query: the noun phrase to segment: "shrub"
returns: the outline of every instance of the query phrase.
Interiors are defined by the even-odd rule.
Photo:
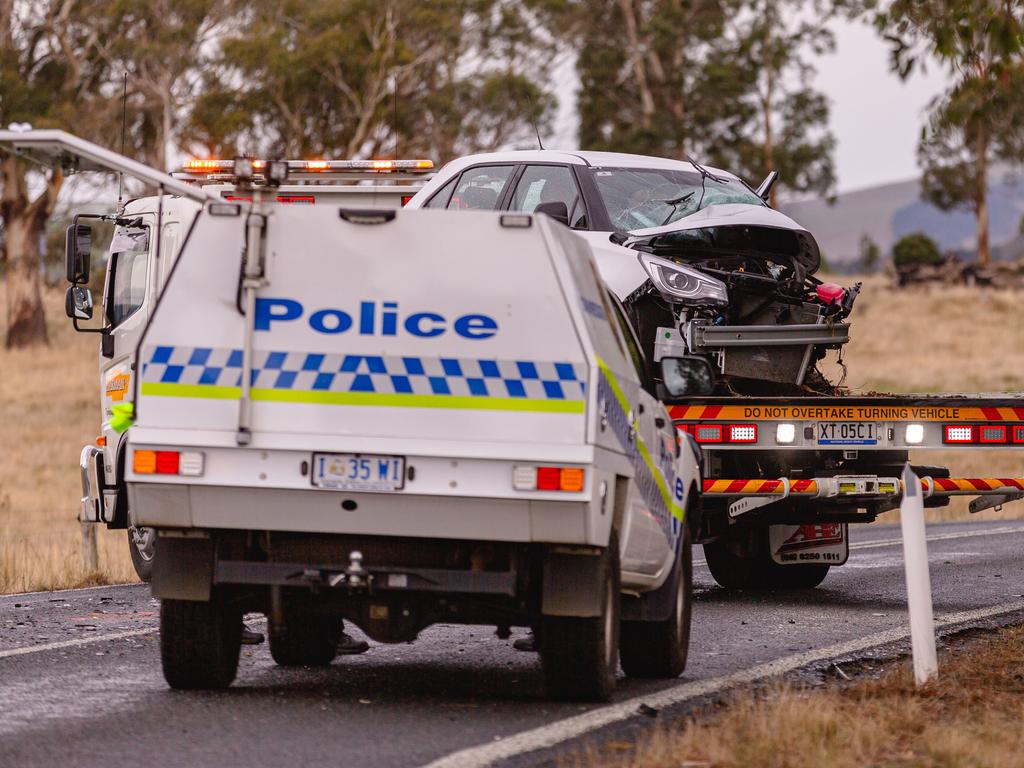
[[[923,264],[930,265],[942,263],[942,255],[936,242],[922,231],[906,235],[897,241],[893,247],[893,261],[896,266]]]

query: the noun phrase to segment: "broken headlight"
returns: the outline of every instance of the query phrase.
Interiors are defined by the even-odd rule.
[[[667,301],[692,306],[723,306],[728,304],[728,294],[724,283],[695,269],[681,265],[669,260],[641,253],[639,259],[658,291]]]

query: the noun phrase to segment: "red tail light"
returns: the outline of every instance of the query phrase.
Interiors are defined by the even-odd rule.
[[[412,199],[415,195],[403,195],[401,198],[401,206],[403,207],[407,205]]]
[[[287,204],[307,204],[311,205],[315,204],[315,196],[287,195],[278,195],[276,199],[278,203]]]
[[[723,442],[723,426],[715,424],[708,425],[706,424],[699,424],[694,427],[692,433],[698,443],[719,443]]]
[[[1012,427],[1013,443],[1024,444],[1024,425],[1016,425]]]

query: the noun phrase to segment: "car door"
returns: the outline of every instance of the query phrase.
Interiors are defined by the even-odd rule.
[[[497,210],[504,197],[505,190],[516,167],[513,163],[476,166],[464,170],[459,176],[445,184],[425,205],[426,208],[445,208],[453,210]]]
[[[511,197],[507,206],[508,210],[531,213],[542,203],[555,202],[565,203],[569,218],[569,226],[574,229],[586,229],[588,220],[586,206],[573,170],[569,166],[553,164],[526,164],[516,176]]]

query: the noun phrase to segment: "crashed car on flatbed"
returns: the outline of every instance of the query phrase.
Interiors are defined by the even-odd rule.
[[[821,264],[820,251],[812,233],[765,203],[774,175],[756,191],[734,175],[693,162],[606,152],[567,152],[539,150],[471,155],[447,164],[405,207],[417,208],[480,209],[546,213],[588,239],[603,277],[631,314],[655,381],[663,377],[658,365],[663,358],[690,358],[690,366],[677,372],[679,376],[702,379],[720,395],[833,394],[834,388],[815,368],[828,350],[841,348],[849,339],[846,320],[859,290],[823,283],[813,276]]]

